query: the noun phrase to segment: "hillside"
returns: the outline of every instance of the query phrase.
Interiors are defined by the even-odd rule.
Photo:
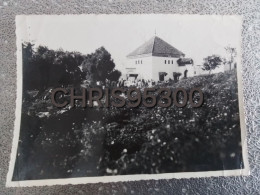
[[[183,108],[178,108],[174,106],[167,108],[156,107],[148,108],[141,106],[137,108],[92,108],[58,109],[51,106],[48,91],[36,96],[28,93],[24,98],[25,105],[22,110],[21,141],[19,145],[15,172],[20,174],[14,175],[14,179],[26,179],[72,177],[125,174],[146,174],[157,173],[235,169],[241,168],[241,145],[236,75],[234,70],[232,72],[188,78],[175,83],[162,84],[155,87],[168,87],[173,90],[178,87],[183,87],[188,91],[195,87],[200,87],[204,94],[204,102],[201,108],[192,108],[189,104]],[[23,166],[27,164],[31,165],[24,171]],[[29,147],[31,151],[25,150]]]
[[[241,152],[239,117],[237,91],[237,84],[235,71],[227,73],[221,73],[213,75],[199,76],[182,80],[174,84],[164,84],[163,87],[171,87],[173,90],[178,87],[184,87],[187,91],[194,87],[200,87],[204,94],[204,102],[201,108],[193,108],[189,105],[183,108],[178,108],[174,106],[167,108],[156,107],[151,109],[146,108],[134,109],[127,109],[120,111],[110,122],[114,126],[104,124],[107,128],[107,133],[105,143],[106,156],[103,160],[104,167],[108,167],[112,170],[116,170],[117,174],[157,173],[167,172],[200,171],[228,169],[234,169],[244,165],[236,163],[241,161]],[[110,111],[107,115],[111,116]]]

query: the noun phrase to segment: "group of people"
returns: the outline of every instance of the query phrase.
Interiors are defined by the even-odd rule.
[[[148,80],[142,79],[128,80],[121,78],[120,80],[116,81],[114,81],[106,80],[104,85],[107,87],[130,87],[132,86],[140,88],[148,87],[152,87],[158,84],[163,83],[167,83],[171,81],[172,80],[164,81],[160,81]],[[100,85],[100,83],[96,83],[99,85]]]

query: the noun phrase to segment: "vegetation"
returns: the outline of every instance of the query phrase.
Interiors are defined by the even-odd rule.
[[[115,69],[115,65],[113,61],[109,52],[103,47],[97,49],[94,53],[87,55],[83,55],[78,52],[69,52],[61,50],[56,51],[48,48],[44,46],[40,46],[36,48],[31,43],[23,44],[23,86],[24,90],[40,90],[40,94],[45,90],[51,87],[57,87],[73,85],[75,88],[81,84],[86,80],[94,83],[98,81],[103,81],[107,80],[116,81],[120,78],[121,72]]]
[[[117,70],[113,69],[115,68],[115,64],[111,58],[111,56],[109,52],[103,47],[102,47],[98,49],[93,53],[88,55],[82,64],[84,72],[88,73],[87,74],[87,80],[89,80],[92,82],[98,81],[102,81],[103,83],[107,80],[113,81],[117,81],[120,77],[121,76],[121,72]]]
[[[212,70],[213,70],[221,65],[222,61],[221,57],[216,55],[211,55],[213,56],[209,56],[206,58],[204,58],[204,62],[203,65],[202,70],[207,71],[209,71],[209,75],[210,74]]]
[[[158,107],[148,108],[141,106],[137,108],[96,108],[72,108],[67,107],[62,109],[54,108],[50,101],[50,93],[48,89],[37,95],[28,90],[24,99],[24,106],[22,112],[20,139],[14,175],[14,180],[58,178],[107,175],[128,174],[180,172],[187,171],[201,171],[231,169],[238,169],[243,167],[242,160],[237,85],[236,74],[234,69],[233,71],[184,79],[176,82],[163,83],[155,87],[168,87],[173,90],[178,87],[183,87],[187,92],[194,87],[200,87],[204,94],[204,102],[201,108],[192,108],[189,104],[183,108],[172,107],[168,108],[162,108]],[[113,65],[111,64],[110,71]]]
[[[61,50],[55,51],[48,48],[44,46],[40,46],[34,50],[34,45],[28,43],[23,45],[23,86],[24,90],[39,90],[42,92],[48,88],[53,87],[73,85],[79,85],[85,78],[85,73],[80,70],[79,65],[84,61],[85,57],[81,54],[77,52],[66,52]]]
[[[202,171],[232,169],[238,169],[243,167],[242,161],[239,115],[236,75],[235,71],[227,73],[221,73],[214,75],[200,76],[192,78],[184,79],[175,84],[163,84],[173,89],[179,87],[184,87],[187,91],[195,87],[201,87],[204,94],[204,103],[202,107],[198,108],[193,108],[189,105],[183,108],[172,107],[166,108],[155,107],[150,109],[143,107],[136,109],[132,109],[126,108],[120,111],[107,112],[105,118],[109,119],[109,124],[102,124],[106,126],[105,155],[102,162],[103,172],[108,175],[117,174],[161,173],[191,171]],[[112,117],[110,113],[115,113]]]
[[[226,52],[228,57],[227,58],[221,57],[217,55],[212,55],[205,58],[204,57],[204,62],[202,66],[202,70],[207,71],[209,71],[209,75],[210,74],[212,70],[216,69],[218,67],[223,64],[224,66],[228,66],[230,67],[224,69],[231,71],[234,67],[235,69],[237,64],[235,59],[237,55],[237,53],[236,48],[235,48],[228,46],[226,47],[225,48]]]

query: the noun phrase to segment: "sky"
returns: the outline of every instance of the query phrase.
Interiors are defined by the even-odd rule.
[[[36,46],[41,45],[47,46],[51,49],[62,49],[68,51],[77,51],[83,54],[89,54],[95,51],[98,47],[104,46],[110,53],[115,62],[117,68],[122,70],[126,61],[126,55],[128,54],[155,35],[159,37],[184,53],[186,57],[192,58],[197,66],[203,63],[203,58],[214,54],[226,57],[225,46],[231,46],[240,50],[241,44],[241,17],[236,16],[183,15],[160,14],[128,15],[68,15],[42,16],[38,15],[26,16],[18,16],[16,20],[18,25],[22,29],[20,37],[22,42],[27,41],[33,42]]]

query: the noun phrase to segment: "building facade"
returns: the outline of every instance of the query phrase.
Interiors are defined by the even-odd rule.
[[[194,70],[193,63],[192,59],[184,58],[185,54],[175,48],[163,40],[156,36],[154,36],[149,40],[145,43],[129,54],[127,56],[127,63],[125,68],[126,76],[127,80],[134,80],[139,79],[159,81],[165,81],[170,79],[175,80],[185,77],[189,77],[194,76]]]

